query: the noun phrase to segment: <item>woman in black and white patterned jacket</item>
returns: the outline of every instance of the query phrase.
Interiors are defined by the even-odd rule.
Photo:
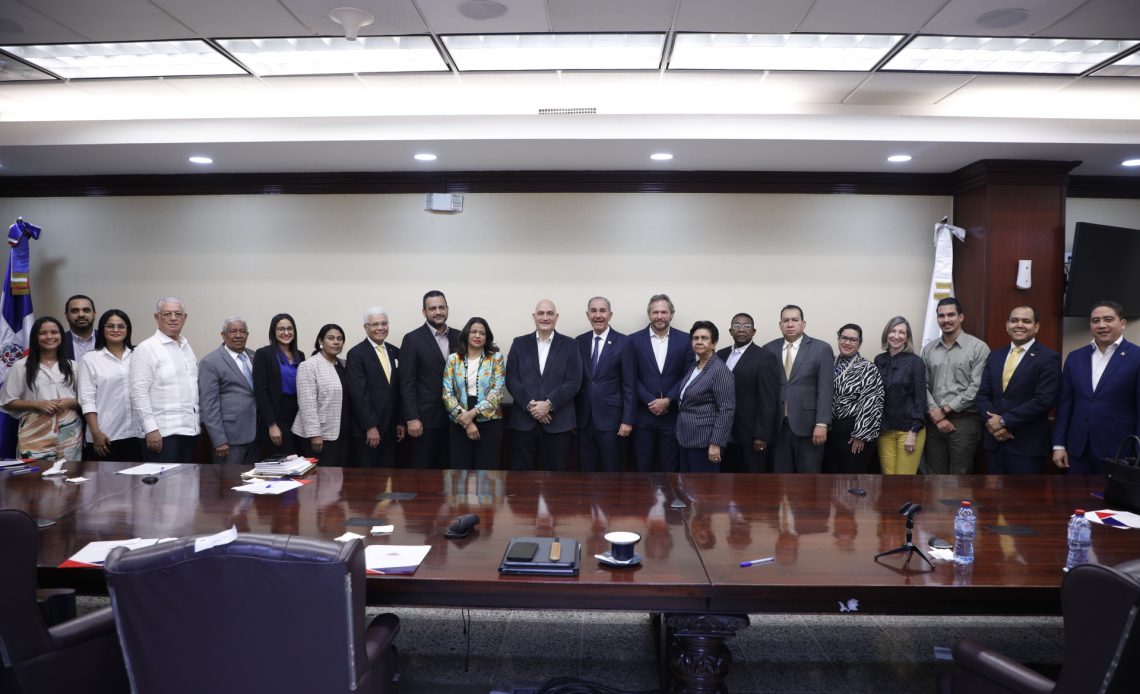
[[[834,365],[833,420],[826,445],[822,469],[826,473],[859,474],[871,472],[875,456],[874,440],[878,437],[884,402],[884,389],[880,374],[876,366],[858,353],[863,341],[861,326],[849,323],[838,330],[838,353]]]

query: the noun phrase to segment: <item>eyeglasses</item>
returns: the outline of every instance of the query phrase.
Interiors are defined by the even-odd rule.
[[[120,324],[108,323],[104,326],[104,331],[124,331],[128,328],[125,324]]]
[[[753,325],[749,323],[733,323],[730,327],[731,329],[736,330],[742,329],[747,330],[753,329]]]
[[[857,343],[861,342],[861,338],[858,337],[840,336],[838,338],[838,342],[849,343]]]
[[[275,328],[275,332],[282,333],[291,333],[295,332],[295,328],[288,326],[279,326]]]
[[[158,314],[161,318],[169,320],[172,319],[179,319],[184,318],[186,314],[180,311],[170,311],[166,312],[162,312]]]
[[[375,322],[366,324],[366,327],[370,329],[378,329],[384,327],[388,327],[388,323],[379,323]]]

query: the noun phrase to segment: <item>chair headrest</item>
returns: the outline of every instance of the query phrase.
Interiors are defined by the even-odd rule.
[[[189,560],[207,557],[248,557],[297,563],[330,564],[349,561],[354,552],[362,551],[360,540],[344,543],[292,535],[239,534],[236,540],[230,543],[195,552],[195,537],[184,538],[130,551],[125,548],[117,548],[110,553],[105,564],[106,570],[121,573],[148,570]]]

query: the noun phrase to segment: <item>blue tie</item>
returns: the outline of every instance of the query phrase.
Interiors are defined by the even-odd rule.
[[[591,357],[592,369],[592,376],[596,375],[599,361],[600,351],[600,345],[601,337],[595,334],[593,349]]]

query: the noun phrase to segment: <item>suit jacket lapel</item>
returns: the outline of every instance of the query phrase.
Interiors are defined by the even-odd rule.
[[[1022,355],[1020,360],[1010,379],[1010,385],[1016,380],[1020,381],[1023,377],[1019,375],[1024,373],[1033,368],[1033,359],[1037,356],[1038,348],[1040,343],[1035,340],[1032,346]],[[1005,350],[1007,359],[1011,348],[1007,347]],[[1003,370],[1004,368],[1004,360],[1003,362]]]
[[[226,347],[224,345],[219,348],[219,352],[233,373],[239,378],[241,383],[247,383],[245,376],[238,366],[234,358]]]
[[[787,378],[789,382],[795,379],[799,374],[803,363],[807,356],[811,339],[805,335],[802,340],[796,354],[792,367],[791,375]],[[782,358],[781,360],[781,368],[782,366]]]
[[[1105,382],[1118,367],[1122,360],[1128,358],[1134,358],[1134,355],[1129,354],[1132,350],[1132,345],[1127,340],[1123,340],[1114,352],[1105,369],[1098,384],[1098,391],[1100,384]],[[1090,374],[1091,372],[1091,365],[1093,354],[1090,354]],[[1096,349],[1094,345],[1093,349]]]

